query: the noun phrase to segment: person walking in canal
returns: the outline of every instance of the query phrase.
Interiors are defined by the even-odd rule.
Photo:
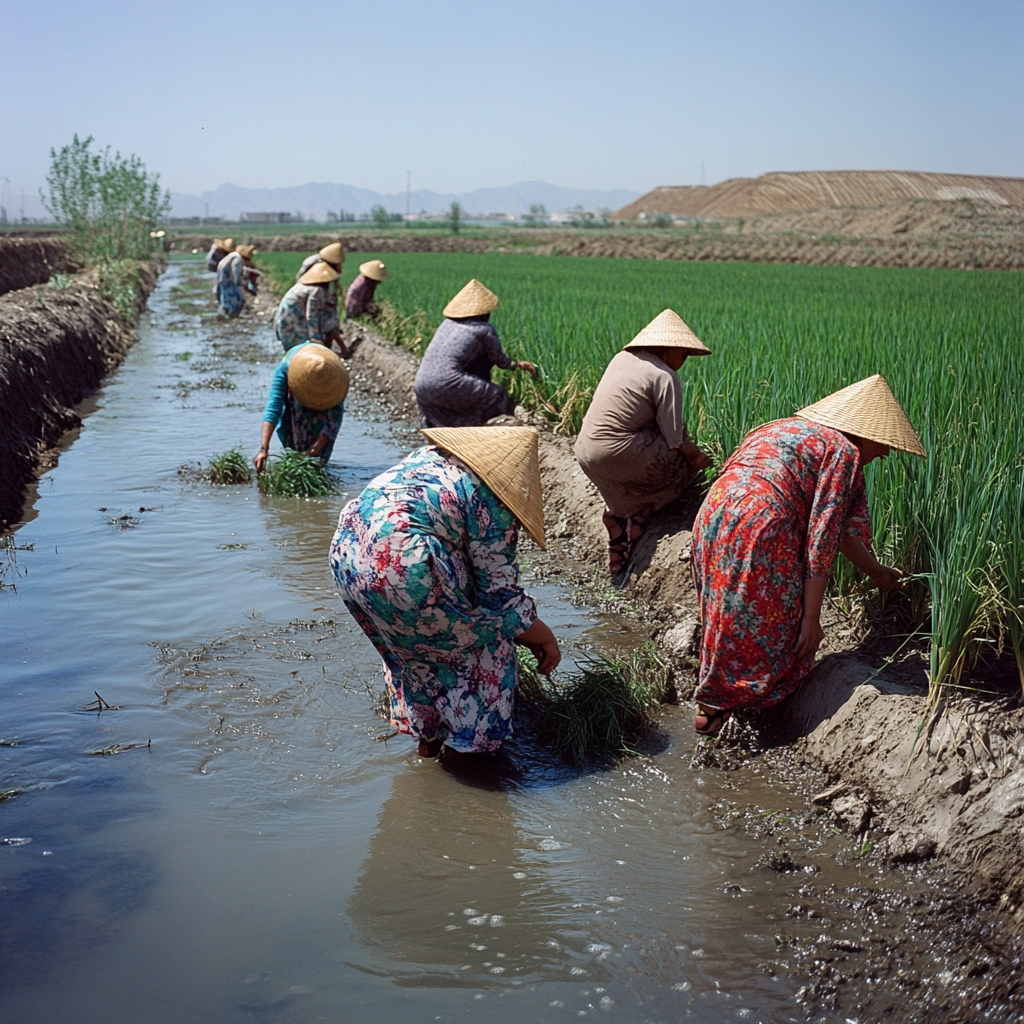
[[[283,447],[317,457],[325,464],[329,461],[344,416],[344,400],[349,390],[349,372],[344,363],[334,352],[317,342],[305,342],[290,349],[275,369],[263,417],[261,446],[253,461],[257,472],[262,472],[268,456],[270,441],[275,429]]]
[[[609,569],[614,575],[625,568],[653,513],[679,496],[695,474],[711,462],[690,440],[682,415],[682,393],[678,373],[688,356],[710,355],[710,351],[676,313],[665,309],[611,360],[597,387],[575,444],[575,455],[583,471],[599,490],[607,507],[602,519],[609,535]]]
[[[428,346],[416,375],[414,389],[421,416],[421,426],[432,427],[480,426],[495,417],[511,413],[514,405],[510,394],[489,379],[493,367],[524,370],[536,377],[537,372],[533,362],[513,361],[503,350],[496,330],[489,322],[490,313],[499,305],[498,297],[474,278],[443,308],[445,318]]]
[[[340,275],[344,259],[344,250],[342,242],[338,241],[324,247],[317,252],[306,257],[301,264],[296,275],[296,282],[300,281],[303,275],[318,263],[325,262]]]
[[[326,261],[320,261],[305,272],[296,284],[291,287],[281,300],[274,317],[275,333],[285,352],[307,341],[317,341],[329,346],[333,343],[341,344],[341,336],[336,299],[328,287],[339,278],[339,272]]]
[[[371,260],[360,265],[359,274],[347,289],[345,302],[347,319],[351,320],[368,313],[372,315],[376,313],[377,308],[374,298],[376,287],[388,277],[383,261]]]
[[[393,726],[417,739],[420,757],[441,756],[457,763],[464,755],[495,752],[511,734],[514,693],[518,678],[517,643],[535,653],[542,672],[550,673],[560,661],[559,644],[519,582],[517,551],[520,528],[524,528],[542,549],[545,545],[536,431],[529,427],[484,427],[424,429],[430,445],[415,450],[399,464],[376,478],[343,509],[330,551],[330,565],[345,604],[382,657]]]
[[[244,290],[256,291],[247,278],[248,272],[254,270],[252,260],[255,249],[250,245],[241,245],[227,255],[218,263],[215,288],[220,312],[232,318],[238,317],[245,306]]]
[[[735,709],[762,709],[790,695],[813,667],[815,654],[823,637],[820,615],[826,583],[836,556],[840,552],[882,589],[899,589],[903,573],[879,563],[870,548],[871,534],[863,467],[895,449],[926,457],[921,442],[883,377],[876,375],[842,389],[788,418],[768,423],[750,432],[729,459],[703,502],[693,526],[692,564],[702,624],[701,650],[695,728],[699,734],[715,735]]]
[[[207,270],[216,274],[220,262],[224,257],[234,250],[234,246],[233,239],[220,239],[214,238],[206,259]]]

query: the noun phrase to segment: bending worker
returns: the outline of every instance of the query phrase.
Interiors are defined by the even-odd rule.
[[[296,276],[297,283],[307,271],[320,262],[325,262],[340,275],[344,259],[344,251],[342,243],[338,241],[325,246],[317,252],[306,257],[300,266]]]
[[[208,271],[215,273],[221,260],[227,255],[234,250],[234,246],[233,239],[225,239],[225,240],[214,238],[210,249],[206,258],[206,263]]]
[[[349,371],[345,364],[334,352],[317,342],[307,342],[294,347],[285,355],[275,370],[263,416],[261,446],[253,461],[257,472],[262,472],[268,456],[270,440],[276,427],[282,447],[320,458],[325,465],[330,458],[344,416],[344,401],[349,388]]]
[[[520,526],[544,549],[545,545],[536,431],[525,426],[423,430],[431,445],[416,450],[396,466],[377,477],[343,509],[330,551],[330,564],[345,604],[382,657],[393,725],[418,740],[420,757],[437,757],[457,762],[467,755],[494,752],[511,735],[514,692],[518,679],[517,643],[535,653],[542,672],[551,673],[561,658],[556,638],[538,616],[534,600],[520,587],[517,548]]]
[[[481,426],[492,418],[513,412],[514,402],[505,390],[489,379],[493,367],[524,370],[536,376],[534,363],[512,360],[503,350],[496,330],[489,322],[490,313],[499,306],[497,296],[473,278],[444,308],[445,317],[427,348],[415,378],[415,395],[420,410],[422,426]]]
[[[815,654],[823,637],[820,614],[826,584],[835,558],[840,552],[883,590],[900,588],[902,571],[880,564],[870,549],[870,519],[862,467],[894,448],[926,457],[919,438],[883,378],[877,374],[841,390],[799,411],[794,417],[773,421],[750,432],[729,459],[703,502],[693,526],[692,564],[702,623],[702,634],[695,728],[699,734],[715,735],[734,710],[759,709],[776,703],[794,691],[814,666]]]
[[[677,373],[688,356],[711,353],[676,313],[666,309],[612,358],[598,385],[575,444],[575,455],[586,476],[595,484],[607,506],[602,519],[609,535],[609,569],[614,573],[623,570],[654,512],[679,496],[695,473],[711,464],[709,458],[690,441],[682,415],[682,391]]]
[[[256,249],[250,245],[239,245],[235,250],[227,254],[218,264],[215,288],[220,312],[232,318],[238,317],[245,305],[244,290],[248,290],[255,294],[255,287],[249,274],[256,272],[251,261]]]
[[[317,341],[329,346],[333,341],[341,345],[341,335],[336,300],[328,286],[338,279],[339,273],[326,260],[315,264],[301,276],[298,283],[292,286],[281,300],[275,314],[274,323],[276,335],[285,351],[307,341]]]
[[[371,260],[360,265],[358,275],[346,290],[346,317],[350,320],[368,313],[372,315],[376,313],[377,307],[374,301],[374,294],[378,284],[388,278],[384,262],[377,260]]]

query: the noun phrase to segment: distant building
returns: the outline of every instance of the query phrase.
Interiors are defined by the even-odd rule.
[[[288,212],[244,212],[240,214],[240,221],[243,223],[262,223],[266,224],[277,223],[289,223],[301,221],[301,217]]]

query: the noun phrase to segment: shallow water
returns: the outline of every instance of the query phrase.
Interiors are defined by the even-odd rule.
[[[799,979],[758,969],[776,954],[778,924],[813,871],[815,885],[867,883],[872,869],[836,860],[847,839],[808,849],[805,872],[778,874],[756,864],[766,847],[739,829],[723,829],[722,801],[782,808],[788,796],[753,767],[737,773],[691,769],[692,739],[684,712],[668,708],[658,752],[605,772],[575,773],[520,756],[520,774],[498,789],[472,786],[414,755],[412,744],[374,716],[367,690],[380,686],[379,661],[336,597],[325,561],[342,497],[309,501],[261,498],[252,487],[213,487],[177,472],[237,443],[255,449],[262,403],[278,349],[264,316],[225,325],[209,314],[208,277],[174,264],[152,297],[137,346],[90,404],[84,427],[39,485],[38,499],[15,537],[21,548],[0,592],[0,790],[23,790],[0,807],[0,1018],[20,1022],[145,1020],[153,1022],[521,1020],[561,1021],[590,1015],[611,1021],[804,1020]],[[334,469],[350,494],[407,451],[411,439],[354,396],[335,452]],[[572,644],[614,651],[635,641],[621,621],[573,606],[556,585],[535,587],[545,618]],[[824,929],[821,921],[792,920],[785,929],[810,941]],[[858,935],[856,921],[832,920],[831,935]],[[118,710],[83,711],[97,692]],[[139,746],[104,756],[92,754],[116,744]]]

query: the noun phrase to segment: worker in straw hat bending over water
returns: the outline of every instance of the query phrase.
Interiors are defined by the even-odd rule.
[[[871,534],[863,467],[894,448],[925,457],[921,442],[883,377],[876,375],[841,390],[799,411],[794,417],[773,421],[750,432],[725,464],[700,509],[693,526],[692,563],[702,622],[701,650],[695,728],[699,734],[715,735],[734,709],[762,709],[791,694],[812,668],[821,639],[820,613],[827,580],[836,556],[840,552],[882,589],[900,588],[902,572],[879,563],[870,548]]]
[[[377,309],[374,299],[376,287],[388,277],[383,261],[371,260],[360,265],[358,275],[347,289],[345,302],[347,318],[350,320],[368,313],[373,315]]]
[[[268,456],[270,441],[275,428],[283,447],[319,457],[324,465],[329,459],[344,416],[344,401],[349,388],[349,373],[347,367],[334,352],[317,342],[307,342],[291,348],[275,369],[263,417],[261,447],[253,461],[257,472],[262,472]]]
[[[311,340],[321,342],[329,347],[333,342],[342,345],[336,298],[329,286],[338,279],[339,273],[326,260],[315,264],[301,276],[298,282],[290,288],[279,303],[274,320],[275,332],[285,352],[295,346]]]
[[[330,551],[330,565],[346,605],[382,657],[394,726],[417,739],[421,757],[438,756],[456,762],[474,754],[495,752],[511,734],[514,692],[518,678],[517,643],[535,653],[542,672],[551,673],[561,656],[555,636],[538,616],[534,601],[520,586],[516,551],[521,527],[543,548],[545,544],[536,433],[531,427],[494,427],[424,429],[430,444],[411,453],[401,463],[377,477],[342,511]]]
[[[295,278],[297,283],[307,271],[320,262],[325,262],[340,275],[344,259],[344,250],[341,242],[337,241],[324,247],[317,252],[306,257],[300,266]]]
[[[208,271],[215,273],[221,260],[227,255],[234,250],[234,246],[233,239],[222,239],[214,238],[206,258],[206,263]]]
[[[415,379],[415,395],[420,410],[422,426],[480,426],[495,417],[511,413],[514,405],[508,393],[489,379],[493,367],[524,370],[535,376],[537,372],[533,362],[513,361],[503,350],[496,330],[489,322],[490,313],[498,307],[499,297],[473,278],[444,308],[445,319],[438,328],[423,357]]]
[[[677,373],[688,356],[711,354],[697,336],[673,310],[665,310],[612,358],[596,390],[575,445],[575,453],[581,467],[601,493],[607,507],[602,519],[609,534],[609,568],[614,574],[624,569],[652,514],[680,495],[694,474],[711,462],[690,440],[682,416],[682,391]]]
[[[250,245],[240,245],[233,251],[228,253],[218,264],[215,288],[220,312],[232,318],[238,317],[245,306],[244,290],[254,291],[247,274],[255,270],[251,261],[256,249]]]

